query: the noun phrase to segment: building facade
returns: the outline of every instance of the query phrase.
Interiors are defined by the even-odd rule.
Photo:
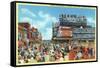
[[[29,23],[25,22],[21,22],[19,23],[18,24],[18,40],[21,44],[22,42],[24,46],[25,45],[29,42],[36,43],[36,42],[40,42],[42,39],[42,37],[38,30],[36,28],[32,27],[31,26]]]
[[[69,42],[70,41],[75,41],[80,42],[81,41],[90,42],[90,41],[94,42],[95,40],[95,28],[89,25],[87,25],[87,18],[84,16],[70,15],[63,14],[59,15],[59,23],[58,21],[59,25],[55,25],[58,23],[54,24],[55,26],[53,28],[53,40],[59,41],[57,40],[65,41],[65,40]]]

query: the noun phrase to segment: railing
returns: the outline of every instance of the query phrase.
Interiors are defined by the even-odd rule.
[[[73,33],[95,33],[95,29],[93,28],[86,28],[80,29],[82,28],[74,28],[73,31]]]
[[[94,39],[95,38],[95,34],[73,34],[73,38],[76,39]]]

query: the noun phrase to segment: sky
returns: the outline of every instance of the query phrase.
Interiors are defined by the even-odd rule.
[[[33,27],[37,28],[40,33],[41,33],[43,41],[44,40],[51,40],[52,38],[52,24],[58,22],[59,14],[74,14],[80,16],[86,16],[87,18],[88,23],[87,24],[92,26],[95,27],[96,19],[95,17],[96,13],[95,15],[96,10],[95,9],[85,8],[79,8],[65,7],[60,7],[46,6],[31,5],[24,4],[26,5],[19,4],[18,7],[18,22],[28,22],[32,25],[30,26]]]

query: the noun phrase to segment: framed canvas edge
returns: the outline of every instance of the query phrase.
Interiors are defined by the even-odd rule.
[[[15,67],[16,65],[16,3],[15,2],[11,2],[10,4],[10,8],[11,12],[10,10],[11,17],[10,15],[11,20],[9,21],[11,21],[10,26],[10,31],[11,29],[10,34],[10,38],[11,36],[10,41],[10,65]]]
[[[10,11],[11,9],[10,14],[11,14],[10,17],[10,22],[11,20],[10,27],[10,31],[11,29],[10,34],[11,32],[10,37],[11,37],[10,42],[10,65],[14,67],[30,66],[35,66],[46,65],[50,65],[63,64],[67,64],[80,63],[85,63],[98,62],[98,6],[88,5],[83,5],[69,4],[53,3],[49,3],[39,2],[35,2],[21,1],[12,1],[10,4]],[[67,6],[74,6],[87,7],[92,7],[96,8],[96,60],[92,61],[88,61],[74,62],[67,62],[61,63],[63,62],[59,63],[54,63],[40,64],[35,64],[21,65],[16,65],[16,3],[25,3],[36,4],[40,4],[53,5]]]

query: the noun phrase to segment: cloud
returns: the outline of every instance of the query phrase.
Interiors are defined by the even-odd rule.
[[[49,22],[47,21],[56,22],[58,21],[57,18],[53,16],[48,13],[41,11],[40,10],[38,14],[41,18],[45,19],[45,21]]]
[[[52,23],[57,22],[57,21],[56,17],[53,16],[48,13],[41,11],[37,12],[37,14],[35,14],[32,12],[26,9],[22,9],[23,13],[29,12],[27,13],[34,16],[30,17],[31,16],[25,16],[25,15],[19,19],[22,19],[19,21],[25,22],[29,22],[32,26],[30,27],[34,27],[37,28],[42,35],[42,39],[45,40],[50,40],[52,37]]]
[[[20,22],[26,22],[31,23],[33,20],[31,18],[27,17],[21,17],[20,20]]]
[[[52,24],[53,22],[57,22],[57,21],[56,17],[52,16],[49,14],[42,11],[41,10],[38,14],[40,18],[41,16],[42,20],[43,21],[38,21],[37,23],[40,27],[39,28],[41,29],[39,29],[41,33],[42,33],[43,39],[43,40],[48,39],[49,41],[52,37]],[[42,29],[44,31],[41,32]]]
[[[93,26],[91,27],[95,27],[96,21],[96,20],[91,17],[88,17],[87,20],[87,24]]]
[[[21,9],[22,14],[27,14],[33,16],[31,17],[36,17],[36,14],[31,11],[31,10],[24,8]]]
[[[52,39],[52,28],[46,28],[45,33],[42,34],[43,38],[43,40],[48,39],[48,40]]]

